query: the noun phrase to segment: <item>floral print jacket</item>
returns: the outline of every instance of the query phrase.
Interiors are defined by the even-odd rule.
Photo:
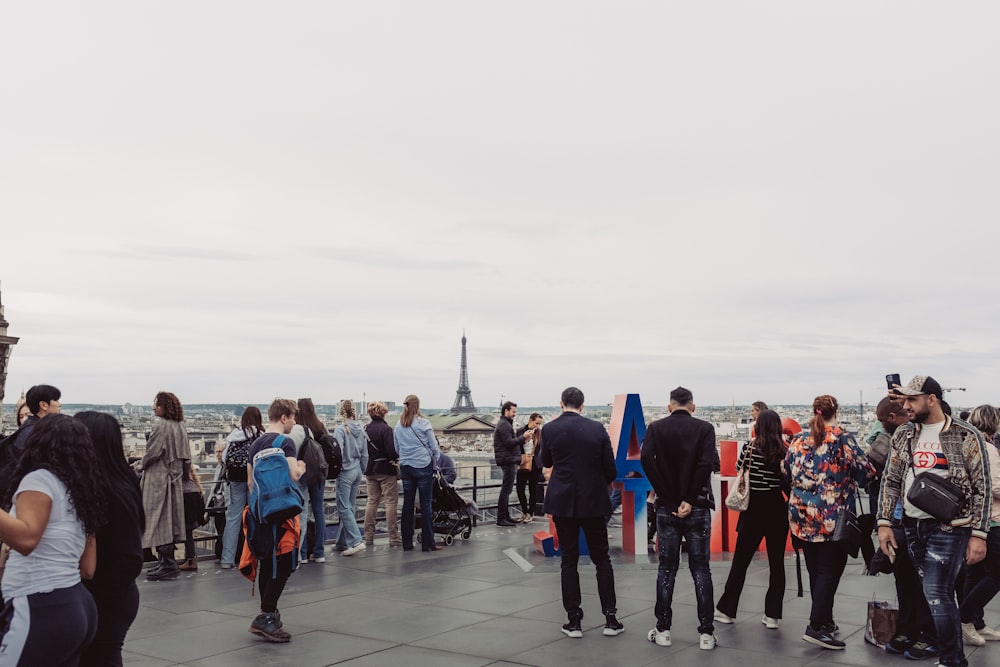
[[[853,507],[857,487],[866,485],[876,474],[874,468],[853,437],[838,426],[827,426],[824,440],[817,448],[807,430],[790,445],[781,470],[791,483],[791,494],[789,498],[789,521],[792,534],[805,542],[828,542],[834,530],[839,509],[844,506]]]

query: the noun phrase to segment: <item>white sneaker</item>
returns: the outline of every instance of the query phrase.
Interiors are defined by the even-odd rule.
[[[963,639],[966,644],[977,646],[984,646],[986,642],[984,638],[979,634],[972,623],[962,623],[961,626]]]
[[[714,649],[717,643],[716,639],[714,634],[701,634],[700,637],[699,648],[702,650],[710,650]]]
[[[650,642],[654,642],[658,645],[668,647],[672,645],[671,635],[669,630],[661,631],[657,630],[655,627],[647,633],[647,638]]]
[[[719,623],[724,624],[734,624],[734,618],[725,614],[720,611],[716,610],[714,613],[714,620]]]
[[[351,556],[366,549],[363,542],[362,542],[354,546],[346,549],[342,552],[341,556]]]
[[[987,626],[977,631],[982,638],[987,641],[1000,641],[1000,632],[991,628]]]
[[[316,563],[324,563],[327,561],[326,560],[325,556],[319,556],[314,559],[315,564]]]
[[[769,629],[778,629],[778,620],[763,614],[762,619],[762,623]]]

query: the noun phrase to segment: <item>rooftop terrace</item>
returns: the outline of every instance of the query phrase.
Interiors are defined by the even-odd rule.
[[[326,665],[430,667],[612,665],[638,666],[669,661],[681,665],[806,666],[911,664],[863,642],[867,599],[895,599],[892,576],[869,577],[861,575],[861,561],[849,561],[834,610],[847,650],[829,652],[801,640],[809,609],[808,579],[804,598],[796,598],[794,554],[785,559],[788,583],[781,628],[767,631],[760,622],[767,579],[766,560],[752,563],[735,625],[716,625],[719,646],[713,651],[699,651],[693,586],[684,561],[678,577],[674,603],[673,646],[665,649],[647,641],[644,635],[652,627],[656,565],[654,555],[632,557],[621,552],[620,530],[613,528],[612,549],[620,618],[627,628],[619,637],[604,637],[593,567],[584,557],[580,567],[585,611],[583,639],[564,638],[559,629],[565,619],[560,600],[559,561],[534,552],[529,527],[500,528],[491,524],[477,526],[470,539],[431,553],[390,549],[385,538],[353,557],[328,556],[326,564],[304,564],[292,576],[281,599],[282,622],[293,636],[291,644],[270,644],[246,631],[258,608],[258,598],[250,596],[250,583],[235,571],[220,571],[211,559],[201,561],[200,569],[175,581],[149,583],[140,577],[141,608],[124,647],[126,665],[148,667],[172,665],[313,667]],[[1000,645],[965,649],[972,665],[1000,665]],[[712,569],[718,598],[728,572],[728,555],[713,558]],[[986,611],[987,624],[1000,625],[1000,603],[995,599]],[[542,520],[535,520],[533,531],[546,527]]]

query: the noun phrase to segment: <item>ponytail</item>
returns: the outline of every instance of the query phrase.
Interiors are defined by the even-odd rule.
[[[837,414],[839,407],[836,399],[830,395],[822,395],[816,397],[812,405],[814,414],[810,421],[810,434],[814,447],[817,447],[825,441],[826,422],[833,419]]]

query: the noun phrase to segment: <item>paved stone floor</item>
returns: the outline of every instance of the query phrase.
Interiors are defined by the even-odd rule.
[[[693,584],[685,568],[678,577],[674,603],[673,647],[657,647],[644,637],[652,626],[656,567],[654,557],[623,555],[617,534],[612,539],[619,613],[627,631],[618,637],[604,637],[593,567],[585,558],[580,565],[585,615],[583,639],[567,639],[558,629],[565,620],[560,600],[559,562],[533,551],[530,532],[546,527],[539,519],[533,527],[499,528],[491,524],[476,527],[471,538],[434,553],[390,549],[384,539],[353,557],[329,556],[325,564],[306,564],[293,574],[281,599],[282,619],[293,636],[290,644],[271,644],[246,631],[258,608],[248,581],[235,571],[219,571],[212,560],[202,560],[200,570],[170,582],[147,582],[140,577],[141,608],[124,647],[126,665],[148,667],[172,665],[240,666],[263,665],[305,667],[331,665],[428,667],[530,665],[544,667],[579,665],[636,666],[670,662],[682,665],[800,666],[913,664],[863,642],[867,599],[895,599],[891,576],[861,576],[859,561],[849,561],[834,610],[847,650],[829,652],[801,640],[809,609],[808,582],[804,598],[796,598],[794,555],[785,560],[788,584],[781,628],[768,631],[760,622],[767,579],[766,560],[752,563],[735,625],[717,625],[718,648],[712,651],[699,651]],[[1000,666],[1000,645],[966,649],[972,666]],[[728,556],[720,556],[711,563],[717,596],[728,573]],[[1000,601],[987,608],[987,623],[1000,625]]]

